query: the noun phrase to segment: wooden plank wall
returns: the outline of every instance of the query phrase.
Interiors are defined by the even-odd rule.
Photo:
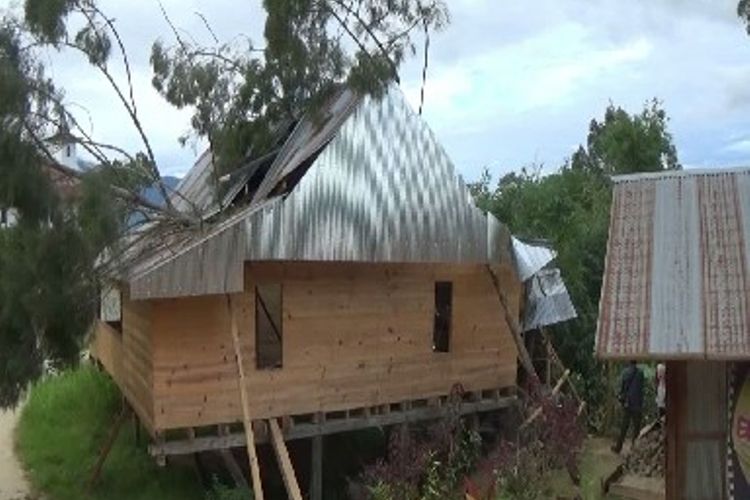
[[[124,291],[122,298],[122,333],[117,331],[104,322],[97,321],[91,352],[102,364],[120,388],[146,428],[153,434],[154,427],[152,334],[151,329],[151,304],[146,301],[130,301]]]
[[[90,352],[102,365],[120,387],[124,385],[125,376],[124,371],[122,339],[122,334],[103,321],[97,320],[95,325],[94,336],[90,346]]]
[[[254,418],[269,418],[292,414],[339,410],[446,394],[457,382],[470,391],[515,385],[517,350],[502,316],[497,296],[485,265],[425,264],[287,263],[247,263],[245,269],[245,292],[234,297],[240,309],[240,333]],[[159,429],[208,425],[242,419],[225,296],[205,296],[153,301],[155,427]],[[254,355],[254,288],[257,283],[283,283],[283,369],[256,370]],[[432,353],[434,281],[454,282],[452,344],[449,353]],[[501,274],[502,284],[508,288],[512,308],[517,312],[521,289],[509,267]]]

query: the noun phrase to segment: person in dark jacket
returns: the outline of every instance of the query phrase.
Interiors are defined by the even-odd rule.
[[[642,371],[637,365],[636,361],[632,360],[629,364],[622,372],[620,380],[619,400],[623,407],[623,417],[617,442],[612,448],[612,452],[620,453],[629,428],[632,426],[632,442],[634,443],[640,431],[643,405],[644,381],[644,376]]]

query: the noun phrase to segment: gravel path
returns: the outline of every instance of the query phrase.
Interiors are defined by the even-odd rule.
[[[29,496],[30,490],[25,479],[24,473],[14,453],[14,446],[13,433],[18,417],[18,412],[0,411],[0,500],[24,500],[31,497]]]

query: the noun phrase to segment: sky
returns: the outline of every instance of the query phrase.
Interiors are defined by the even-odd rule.
[[[547,173],[560,166],[585,139],[590,119],[601,116],[610,102],[637,113],[651,97],[663,100],[682,165],[689,168],[750,165],[750,39],[736,14],[736,0],[537,0],[533,3],[516,0],[448,0],[452,23],[443,31],[432,36],[424,115],[467,182],[476,180],[485,167],[496,177],[528,165],[541,165]],[[204,145],[200,142],[180,146],[178,138],[190,130],[190,110],[172,108],[150,85],[149,47],[158,38],[174,42],[157,0],[99,0],[104,11],[114,18],[131,58],[138,111],[164,173],[179,176],[187,171]],[[49,52],[43,58],[56,82],[65,88],[67,102],[98,139],[135,150],[141,146],[137,135],[105,80],[77,54]],[[244,33],[261,47],[264,17],[259,0],[162,0],[162,4],[176,26],[197,39],[207,41],[209,36],[197,12],[202,13],[224,42]],[[414,108],[418,108],[422,63],[417,56],[402,67],[402,88]],[[13,0],[0,0],[0,6],[14,8]]]

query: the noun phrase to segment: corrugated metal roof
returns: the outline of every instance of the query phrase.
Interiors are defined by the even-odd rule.
[[[508,234],[499,223],[476,207],[468,189],[458,176],[450,159],[426,124],[411,110],[398,89],[392,88],[381,100],[368,97],[360,99],[346,92],[339,95],[331,108],[333,116],[298,126],[279,154],[249,206],[178,249],[133,270],[130,281],[132,298],[154,298],[242,291],[242,261],[247,260],[326,260],[382,262],[485,262],[510,253],[506,248],[498,249],[490,245],[510,247]],[[287,196],[273,196],[275,186],[316,153],[323,149],[294,189]]]
[[[750,265],[748,247],[750,240],[750,169],[694,171],[615,177],[608,247],[605,268],[596,345],[598,356],[614,358],[686,358],[735,359],[750,358]]]
[[[528,331],[574,319],[577,315],[560,272],[558,268],[546,268],[540,270],[529,279],[527,286],[527,297],[524,315],[524,331]]]
[[[526,281],[546,266],[556,258],[556,252],[546,245],[535,245],[524,242],[513,236],[512,240],[514,255],[519,275],[520,281]]]
[[[188,172],[175,188],[174,193],[171,193],[171,200],[176,210],[202,215],[209,211],[213,211],[217,203],[215,186],[216,186],[212,164],[212,156],[208,148],[198,159],[194,165]]]

